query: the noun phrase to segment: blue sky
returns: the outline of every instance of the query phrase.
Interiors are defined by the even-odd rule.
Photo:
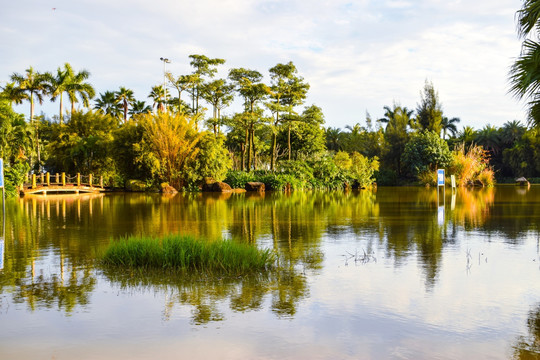
[[[411,109],[416,109],[426,79],[434,83],[446,116],[462,118],[461,124],[481,128],[487,124],[502,126],[507,120],[525,120],[524,104],[508,95],[508,70],[521,48],[516,34],[515,13],[522,5],[521,0],[364,0],[352,1],[330,0],[204,0],[190,1],[156,0],[152,1],[130,0],[24,0],[10,1],[4,0],[0,17],[0,86],[4,86],[13,72],[21,73],[30,66],[39,71],[54,71],[66,61],[77,70],[86,69],[91,72],[90,80],[98,93],[124,86],[133,89],[137,100],[146,100],[151,87],[163,82],[163,63],[158,59],[165,56],[171,60],[166,69],[176,75],[191,73],[188,55],[199,54],[226,59],[218,75],[225,77],[229,68],[244,67],[260,71],[268,78],[268,69],[278,63],[293,61],[300,73],[311,86],[305,105],[316,104],[323,109],[327,126],[342,128],[346,125],[365,124],[366,111],[375,119],[383,116],[383,106],[396,102]],[[46,102],[36,110],[51,116],[57,113],[58,105]],[[239,110],[236,105],[225,110],[226,114]],[[17,111],[27,112],[28,104],[23,104]]]

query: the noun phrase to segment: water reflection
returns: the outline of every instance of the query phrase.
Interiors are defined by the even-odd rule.
[[[223,317],[211,304],[229,298],[233,310],[247,309],[260,303],[265,296],[271,296],[272,310],[281,316],[294,316],[296,303],[309,292],[303,274],[307,271],[316,274],[323,268],[325,258],[323,242],[341,241],[345,235],[367,242],[366,252],[371,253],[373,248],[383,249],[385,258],[390,259],[398,269],[414,254],[423,275],[426,291],[431,291],[437,283],[445,248],[459,242],[459,232],[481,230],[488,235],[504,234],[496,237],[512,245],[519,244],[530,231],[538,232],[538,219],[540,215],[540,191],[534,187],[522,194],[522,188],[502,187],[481,190],[460,189],[446,193],[443,223],[439,221],[436,190],[421,188],[380,188],[376,191],[334,192],[305,192],[254,194],[178,194],[174,196],[162,196],[158,194],[96,194],[73,196],[53,195],[28,197],[8,202],[3,264],[0,274],[0,294],[11,294],[15,303],[26,303],[30,309],[57,307],[69,314],[78,307],[86,308],[97,280],[95,259],[111,239],[131,234],[151,234],[186,233],[213,239],[224,237],[273,249],[279,253],[282,268],[288,270],[264,279],[245,279],[223,283],[178,281],[159,277],[125,278],[110,272],[106,272],[107,279],[122,286],[163,288],[172,293],[170,301],[193,304],[199,314],[194,321],[200,323]],[[245,300],[247,294],[253,294],[250,301]]]
[[[530,310],[527,322],[528,335],[519,337],[514,347],[513,359],[540,359],[540,304]]]
[[[297,305],[300,300],[308,296],[308,289],[305,275],[293,269],[276,271],[235,278],[208,278],[195,275],[165,274],[161,272],[135,271],[127,275],[110,269],[105,269],[104,274],[113,286],[130,293],[151,291],[157,294],[161,294],[164,299],[163,320],[167,321],[173,317],[175,309],[179,306],[191,306],[191,319],[193,324],[199,325],[223,320],[227,317],[221,309],[227,303],[232,312],[245,312],[263,309],[267,298],[270,302],[270,310],[280,318],[289,318],[294,316],[297,310]]]

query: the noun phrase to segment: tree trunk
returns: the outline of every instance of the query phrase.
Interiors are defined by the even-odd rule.
[[[63,95],[64,94],[60,93],[60,102],[59,107],[60,105],[59,114],[59,120],[62,125],[63,121]]]
[[[252,154],[252,122],[248,130],[246,141],[247,139],[247,144],[249,145],[248,152],[248,157],[247,161],[248,167],[247,171],[249,172],[251,168]]]
[[[275,150],[276,148],[277,134],[275,133],[272,134],[271,151],[271,171],[274,171],[275,161]]]
[[[256,161],[257,157],[256,154],[256,150],[254,142],[254,130],[252,127],[251,136],[251,146],[250,146],[253,150],[253,170],[256,170]]]
[[[289,120],[288,131],[288,160],[291,160],[291,123]]]

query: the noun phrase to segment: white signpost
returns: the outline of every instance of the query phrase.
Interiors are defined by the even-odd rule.
[[[438,224],[442,226],[443,224],[444,226],[445,198],[445,170],[443,169],[438,169],[437,172],[437,194],[438,220]],[[443,202],[442,206],[440,205],[439,194],[439,187],[441,187],[442,185],[443,191]]]

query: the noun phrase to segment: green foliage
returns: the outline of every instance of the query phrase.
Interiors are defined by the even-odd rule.
[[[427,171],[434,171],[438,168],[442,168],[446,167],[450,164],[452,157],[451,153],[446,142],[437,135],[439,134],[426,130],[413,134],[410,140],[406,145],[402,157],[402,161],[411,176],[416,177],[420,174]]]
[[[229,171],[224,181],[224,182],[228,184],[233,188],[244,188],[246,183],[256,181],[256,177],[255,173],[250,172],[250,173],[243,171]]]
[[[369,159],[361,154],[354,152],[351,157],[352,164],[350,170],[350,174],[352,179],[358,183],[359,187],[364,188],[369,187],[373,183],[374,179],[374,174],[379,168],[379,162],[377,157]]]
[[[130,237],[112,242],[106,250],[102,258],[104,264],[110,266],[118,266],[132,268],[175,270],[184,270],[217,274],[240,275],[256,271],[265,271],[274,265],[274,254],[269,250],[261,250],[252,245],[238,243],[231,241],[221,241],[211,242],[204,239],[196,239],[190,236],[169,235],[159,239],[150,237]]]
[[[419,129],[431,131],[436,134],[440,134],[442,129],[442,107],[438,98],[438,94],[435,90],[433,84],[426,80],[421,99],[421,102],[418,106],[417,111],[416,124]]]
[[[104,177],[106,183],[116,175],[115,164],[111,155],[114,131],[117,127],[117,121],[110,116],[91,111],[86,112],[76,111],[69,116],[65,124],[49,123],[51,133],[48,140],[47,151],[49,157],[46,161],[46,167],[51,172],[64,172],[70,174],[80,173],[85,174],[98,174]]]
[[[232,166],[232,161],[227,150],[224,145],[225,136],[215,136],[209,133],[205,133],[201,138],[198,145],[199,149],[197,156],[186,168],[186,175],[189,183],[193,184],[201,181],[205,178],[211,178],[217,181],[221,181],[226,178],[228,172]]]
[[[115,185],[125,185],[127,180],[137,179],[138,180],[145,180],[156,184],[159,182],[160,164],[148,141],[145,136],[143,127],[138,120],[137,115],[125,124],[114,131],[113,135],[114,139],[112,145],[112,153],[115,163],[117,171]]]

